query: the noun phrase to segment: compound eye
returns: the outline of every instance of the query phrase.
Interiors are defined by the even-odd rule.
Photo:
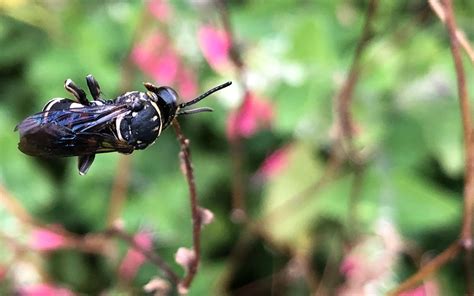
[[[173,105],[177,105],[178,97],[178,95],[176,91],[169,87],[159,87],[156,92],[156,93],[166,104]]]

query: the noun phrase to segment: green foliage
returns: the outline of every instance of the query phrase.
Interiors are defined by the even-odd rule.
[[[456,237],[462,217],[462,185],[464,165],[462,130],[454,72],[445,30],[434,16],[422,19],[425,1],[381,1],[373,37],[361,59],[361,69],[351,108],[356,125],[355,146],[367,155],[356,205],[351,209],[351,196],[354,185],[354,165],[346,162],[331,178],[306,194],[327,172],[327,154],[337,133],[334,101],[349,70],[364,23],[365,4],[352,1],[228,1],[233,29],[248,70],[256,79],[248,84],[274,106],[275,115],[269,130],[262,131],[241,142],[246,201],[252,221],[269,218],[258,228],[260,237],[249,239],[245,248],[236,251],[234,247],[248,234],[248,229],[231,221],[232,188],[235,175],[232,169],[233,157],[225,133],[230,103],[224,101],[237,96],[239,86],[234,86],[230,98],[208,99],[207,104],[217,110],[212,114],[201,114],[180,120],[185,134],[191,141],[191,151],[200,204],[214,213],[215,221],[202,229],[202,263],[189,295],[217,294],[268,279],[268,270],[280,265],[302,253],[310,257],[308,265],[319,279],[328,272],[333,288],[343,280],[338,267],[346,254],[344,248],[355,226],[360,237],[376,236],[378,223],[382,220],[392,222],[400,236],[427,251],[445,249],[437,239],[437,232],[452,228],[446,236]],[[12,130],[27,115],[39,111],[49,98],[70,96],[63,88],[64,79],[70,78],[85,88],[84,76],[91,73],[97,78],[107,98],[112,98],[121,92],[124,63],[137,39],[156,29],[166,31],[191,69],[196,69],[200,89],[236,76],[223,77],[213,72],[201,56],[196,35],[200,22],[199,18],[218,17],[214,9],[200,10],[185,1],[169,1],[174,10],[168,25],[161,23],[149,16],[140,32],[135,31],[143,20],[143,3],[131,1],[107,1],[93,4],[88,1],[69,1],[54,7],[32,1],[29,10],[12,1],[0,6],[0,182],[32,216],[48,224],[58,224],[75,233],[84,234],[105,230],[119,158],[117,154],[99,154],[87,176],[78,176],[75,159],[42,161],[25,155],[17,150],[18,134]],[[171,127],[148,149],[133,154],[126,201],[120,215],[128,232],[135,233],[145,228],[153,231],[156,251],[181,275],[183,271],[173,260],[178,247],[192,246],[191,218],[187,183],[180,170],[178,143]],[[162,274],[148,261],[130,283],[121,283],[115,272],[128,247],[125,243],[119,243],[119,253],[106,257],[69,250],[42,257],[52,280],[80,293],[91,294],[139,291],[151,278]],[[257,171],[267,155],[284,145],[289,148],[287,165],[276,175],[263,180],[257,178]],[[6,207],[0,202],[0,233],[27,243],[30,234]],[[462,1],[456,9],[460,25],[473,41],[472,16],[474,12],[472,1]],[[447,292],[453,288],[462,291],[463,280],[455,276],[457,264],[440,275],[440,283]],[[308,284],[300,277],[286,285],[288,295],[306,294]],[[130,84],[136,90],[144,90],[141,81],[150,79],[133,66]],[[390,286],[407,275],[408,263],[393,266]],[[12,250],[1,242],[0,268],[12,260]],[[247,263],[257,267],[253,278],[245,274]],[[352,211],[356,212],[359,225],[347,225]],[[473,81],[474,73],[466,59],[468,81]],[[0,295],[10,291],[0,283]],[[292,197],[306,195],[295,203]]]

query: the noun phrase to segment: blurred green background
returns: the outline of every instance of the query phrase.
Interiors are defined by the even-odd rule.
[[[425,1],[380,1],[373,25],[373,36],[361,59],[361,69],[351,108],[355,124],[355,146],[365,157],[361,172],[348,160],[338,167],[331,178],[318,185],[321,176],[327,175],[329,155],[339,131],[335,125],[334,100],[348,73],[363,27],[367,1],[245,1],[229,1],[227,7],[236,45],[245,65],[243,80],[231,64],[220,70],[209,65],[200,48],[198,31],[204,25],[222,28],[221,12],[212,1],[53,1],[5,0],[0,2],[0,183],[4,202],[7,192],[33,217],[45,224],[60,225],[74,234],[85,235],[106,230],[114,181],[120,168],[130,171],[125,203],[118,214],[127,232],[135,233],[146,230],[153,234],[154,248],[181,276],[183,269],[173,261],[178,247],[191,247],[192,235],[187,184],[179,168],[179,144],[171,127],[150,148],[132,153],[130,165],[116,153],[98,155],[87,176],[78,176],[75,159],[40,159],[26,156],[17,149],[18,135],[12,130],[24,117],[39,111],[51,97],[71,97],[62,86],[67,77],[85,88],[85,75],[94,74],[107,98],[113,98],[127,90],[143,90],[142,80],[183,89],[179,75],[168,81],[158,81],[129,57],[135,48],[154,35],[160,35],[194,78],[196,89],[187,91],[191,97],[229,79],[235,84],[201,103],[216,111],[179,119],[184,133],[191,141],[192,159],[201,206],[214,212],[214,222],[202,229],[202,263],[189,295],[293,295],[358,293],[369,286],[378,294],[387,292],[456,239],[461,228],[464,157],[460,115],[453,66],[446,30]],[[8,294],[30,284],[47,283],[87,295],[142,294],[145,283],[161,273],[151,262],[144,263],[130,281],[121,280],[117,270],[129,245],[117,240],[110,242],[115,251],[113,256],[85,253],[72,248],[42,252],[30,248],[32,226],[20,220],[5,203],[0,203],[0,294]],[[274,114],[265,121],[256,114],[257,128],[250,134],[229,142],[229,117],[242,101],[245,86]],[[428,282],[440,293],[462,294],[466,287],[461,256],[440,269]],[[474,1],[454,1],[458,26],[474,41]],[[232,197],[238,190],[245,202],[246,222],[237,221]],[[474,78],[472,64],[465,58],[468,85]],[[151,10],[152,3],[164,5],[164,10]],[[280,153],[273,161],[267,157],[279,149]]]

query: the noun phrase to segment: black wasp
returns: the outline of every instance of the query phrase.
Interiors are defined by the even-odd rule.
[[[55,98],[48,102],[42,111],[26,118],[14,128],[20,132],[19,148],[23,153],[34,156],[53,157],[63,157],[78,156],[78,168],[81,175],[85,175],[92,164],[97,153],[117,152],[128,154],[137,149],[144,149],[155,141],[162,131],[168,127],[176,116],[208,111],[213,111],[209,108],[184,109],[184,107],[195,104],[209,95],[230,85],[231,82],[224,83],[185,103],[178,103],[179,97],[176,91],[169,87],[158,87],[150,83],[143,83],[148,92],[133,91],[123,94],[112,100],[103,99],[99,84],[92,75],[87,75],[86,81],[93,99],[89,102],[85,92],[70,79],[66,80],[64,88],[74,96],[76,100],[61,98]]]

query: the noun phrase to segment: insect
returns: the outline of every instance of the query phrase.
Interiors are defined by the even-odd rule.
[[[231,82],[224,83],[185,103],[179,103],[180,99],[176,91],[169,87],[158,87],[150,83],[143,83],[148,92],[133,91],[125,93],[112,100],[107,100],[103,98],[99,84],[92,75],[87,75],[86,82],[93,99],[89,101],[84,90],[78,87],[71,79],[67,79],[64,88],[74,96],[75,100],[64,98],[54,98],[47,103],[42,111],[26,118],[14,128],[19,131],[20,139],[18,146],[23,153],[33,156],[52,157],[78,157],[78,170],[81,175],[86,174],[98,153],[116,152],[129,154],[136,150],[144,149],[153,143],[177,116],[212,111],[209,107],[185,109],[185,107],[195,104],[215,92],[229,86]]]

